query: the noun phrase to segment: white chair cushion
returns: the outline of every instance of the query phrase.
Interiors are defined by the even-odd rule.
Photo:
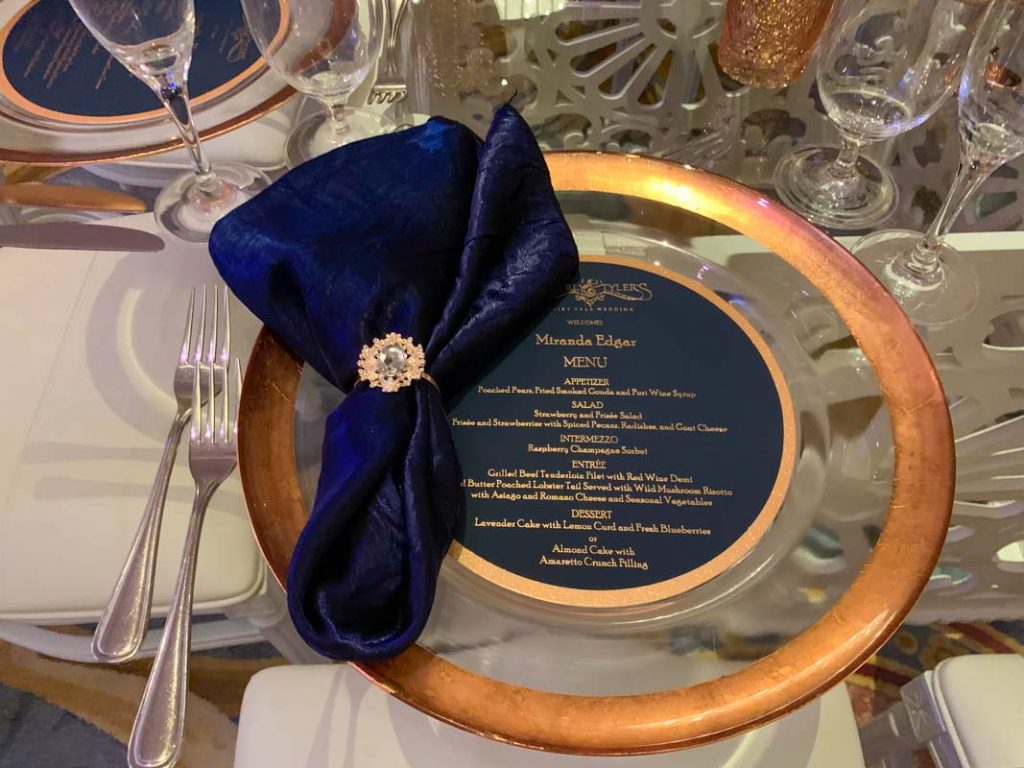
[[[587,758],[535,752],[472,735],[424,715],[378,689],[346,665],[276,667],[262,671],[250,680],[242,703],[234,768],[453,768],[485,766],[489,768],[583,768],[680,768],[865,768],[848,694],[843,684],[820,699],[770,725],[731,739],[680,753],[623,758]]]
[[[170,243],[161,253],[129,254],[4,249],[0,267],[0,324],[10,362],[0,400],[0,619],[40,623],[95,620],[105,605],[145,505],[175,406],[170,387],[191,286],[218,279],[205,249]],[[204,526],[196,584],[196,606],[199,611],[221,610],[245,600],[262,586],[265,572],[251,532],[236,476],[228,480],[212,501]],[[181,446],[166,505],[154,597],[155,613],[165,612],[176,576],[193,493],[185,440]],[[246,357],[259,324],[236,301],[233,328],[234,352]],[[119,220],[117,224],[155,230],[151,213]]]
[[[949,736],[964,768],[1021,768],[1024,764],[1024,657],[1007,654],[967,656],[947,659],[936,666],[930,681],[932,690]]]

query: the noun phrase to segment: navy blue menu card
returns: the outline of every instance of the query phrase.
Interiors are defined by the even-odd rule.
[[[608,257],[582,257],[579,276],[566,287],[560,302],[462,397],[449,414],[462,470],[467,509],[452,553],[458,561],[487,580],[525,596],[565,605],[595,607],[631,606],[674,597],[717,576],[744,557],[771,526],[784,498],[793,466],[795,435],[790,394],[772,350],[736,307],[700,284],[642,260]]]

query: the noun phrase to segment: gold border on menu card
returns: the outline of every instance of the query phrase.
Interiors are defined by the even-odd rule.
[[[3,66],[2,52],[11,31],[24,14],[41,0],[32,0],[13,16],[0,31],[0,93],[27,113],[76,125],[95,125],[128,124],[160,116],[165,114],[163,108],[159,107],[143,112],[112,116],[89,116],[62,112],[44,107],[28,99],[18,91],[9,80]],[[251,65],[237,75],[213,89],[189,100],[194,108],[212,100],[238,85],[266,66],[262,57],[258,57]]]
[[[488,581],[522,595],[553,603],[578,607],[624,607],[650,603],[679,595],[719,575],[743,558],[767,532],[774,520],[785,498],[793,472],[796,452],[796,432],[791,395],[780,367],[768,345],[748,320],[731,305],[705,286],[670,270],[633,258],[581,255],[581,261],[611,264],[646,271],[677,283],[701,296],[730,318],[746,335],[757,350],[769,371],[777,392],[782,413],[782,451],[778,474],[768,497],[754,521],[736,541],[712,560],[682,575],[646,586],[611,590],[592,590],[562,587],[521,576],[494,564],[455,541],[448,554],[467,569]]]
[[[770,654],[733,673],[684,688],[627,696],[578,696],[531,689],[474,674],[416,644],[391,660],[353,665],[377,685],[417,709],[470,732],[504,742],[547,751],[601,755],[654,753],[709,743],[764,724],[794,710],[833,687],[860,666],[896,630],[927,583],[945,539],[953,499],[954,455],[951,423],[945,397],[930,356],[905,315],[881,284],[845,249],[785,207],[733,181],[661,160],[637,156],[564,151],[546,156],[555,189],[618,194],[663,203],[719,222],[752,238],[805,276],[836,309],[876,372],[890,414],[895,454],[893,485],[886,522],[867,561],[846,592],[813,625]],[[243,492],[256,538],[278,582],[285,587],[289,560],[307,515],[295,464],[294,409],[302,363],[264,328],[252,352],[243,389],[239,427],[239,468]]]

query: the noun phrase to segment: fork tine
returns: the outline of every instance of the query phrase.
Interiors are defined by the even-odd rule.
[[[198,328],[198,332],[195,336],[195,345],[193,348],[191,361],[193,365],[199,365],[202,359],[206,329],[207,307],[207,287],[203,284]]]
[[[206,418],[206,422],[204,425],[204,442],[211,445],[214,441],[215,427],[215,399],[216,401],[214,386],[214,365],[203,365],[205,375],[207,378],[207,399],[205,404],[207,409]]]
[[[193,368],[192,402],[190,420],[190,444],[193,445],[199,441],[201,436],[202,408],[200,380],[201,372],[200,367],[197,363]]]
[[[218,356],[218,361],[223,368],[226,375],[230,354],[230,325],[229,292],[226,286],[222,289],[222,324],[223,330],[220,339],[220,346]]]
[[[225,367],[224,372],[224,381],[221,392],[219,393],[220,407],[220,418],[218,428],[217,439],[219,443],[223,444],[227,443],[229,419],[230,383],[228,379],[229,370]]]
[[[229,440],[233,443],[237,442],[238,428],[238,421],[240,405],[240,400],[242,388],[242,377],[239,359],[235,357],[233,366],[234,370],[234,401],[233,408],[229,410],[231,426],[228,432]]]
[[[207,345],[204,362],[211,366],[217,361],[215,357],[217,350],[218,338],[220,333],[219,322],[220,311],[219,306],[219,294],[220,288],[214,283],[211,303],[212,315],[210,327],[210,333]],[[212,396],[213,390],[209,391]]]
[[[179,364],[184,364],[188,363],[191,350],[191,346],[193,327],[193,320],[195,304],[196,288],[194,287],[190,294],[187,312],[187,317],[179,359]]]

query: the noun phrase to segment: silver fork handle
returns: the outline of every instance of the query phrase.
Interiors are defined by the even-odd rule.
[[[191,616],[196,568],[201,530],[207,506],[219,483],[197,487],[186,537],[183,556],[167,620],[133,727],[128,746],[128,765],[132,768],[164,768],[174,765],[179,758],[184,739],[185,713],[188,684],[188,664],[191,635]]]
[[[151,609],[154,576],[162,515],[178,446],[183,429],[189,418],[191,409],[179,407],[169,431],[153,485],[130,549],[107,606],[94,633],[92,641],[92,653],[97,660],[109,663],[127,662],[137,655],[146,633]]]
[[[383,68],[386,73],[392,75],[397,75],[397,62],[395,54],[398,45],[402,22],[407,8],[408,0],[399,0],[397,10],[393,12],[390,0],[385,0],[385,12],[388,16],[388,35],[383,54]]]

